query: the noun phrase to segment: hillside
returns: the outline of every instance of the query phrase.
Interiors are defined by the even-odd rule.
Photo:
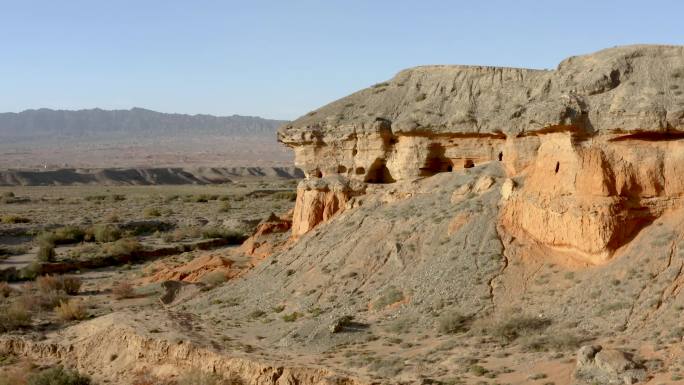
[[[143,369],[158,379],[170,380],[192,368],[236,379],[233,383],[287,385],[436,384],[683,384],[684,376],[682,312],[684,308],[684,204],[684,47],[640,45],[614,48],[566,59],[552,71],[470,66],[429,66],[404,70],[391,79],[345,97],[280,127],[277,138],[294,151],[296,166],[303,170],[307,179],[299,183],[293,211],[265,218],[242,247],[196,260],[148,266],[135,283],[143,290],[163,292],[161,303],[120,310],[39,336],[17,333],[0,337],[0,349],[36,359],[68,361],[97,379],[127,385]],[[217,272],[227,283],[206,284]]]

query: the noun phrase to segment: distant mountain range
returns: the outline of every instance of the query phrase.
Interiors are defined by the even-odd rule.
[[[31,139],[59,139],[72,137],[87,141],[89,137],[102,138],[132,137],[136,138],[155,137],[161,135],[184,136],[188,135],[213,134],[242,137],[249,136],[275,137],[276,129],[287,121],[265,119],[257,117],[235,115],[231,116],[191,115],[162,113],[140,108],[133,108],[129,110],[105,110],[97,108],[77,111],[44,109],[28,110],[18,113],[0,113],[0,139],[7,141]]]

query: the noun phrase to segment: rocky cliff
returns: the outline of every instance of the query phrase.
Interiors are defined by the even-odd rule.
[[[684,46],[640,46],[614,48],[563,60],[554,71],[474,66],[427,66],[404,70],[391,79],[336,101],[281,127],[278,133],[279,140],[294,149],[297,164],[310,179],[337,177],[369,183],[388,183],[419,178],[490,162],[501,162],[511,180],[501,216],[502,223],[512,234],[528,236],[548,246],[576,251],[578,256],[593,263],[604,262],[638,230],[670,208],[677,207],[684,189],[684,150]],[[301,227],[297,217],[307,217],[308,210],[319,210],[320,200],[305,198],[301,188],[293,228],[311,229],[311,220]],[[324,191],[323,182],[317,182],[318,191]]]

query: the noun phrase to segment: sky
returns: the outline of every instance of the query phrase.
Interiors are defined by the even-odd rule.
[[[401,69],[424,64],[471,64],[553,69],[562,59],[618,45],[643,43],[684,45],[684,0],[503,1],[369,0],[253,0],[249,1],[169,0],[0,0],[0,112],[16,112],[33,108],[78,109],[90,108],[121,109],[140,107],[165,112],[225,115],[239,114],[290,120],[364,87],[389,79]]]

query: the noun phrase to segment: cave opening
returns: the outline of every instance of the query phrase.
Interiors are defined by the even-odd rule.
[[[365,174],[365,168],[363,167],[357,167],[355,170],[356,175],[361,175]]]
[[[498,160],[501,161],[503,160],[503,152],[499,152],[498,156]]]
[[[443,172],[451,172],[453,169],[453,161],[445,156],[445,147],[437,143],[433,143],[428,148],[429,152],[424,165],[420,169],[420,176],[431,176]]]
[[[475,165],[473,161],[474,160],[469,159],[465,160],[463,168],[471,168],[475,166]]]
[[[556,162],[555,169],[555,173],[558,173],[560,164],[558,163],[560,162]]]
[[[338,173],[341,174],[346,173],[347,169],[346,167],[342,165],[338,165],[337,170]]]
[[[364,179],[364,182],[369,183],[374,183],[378,184],[391,183],[395,182],[386,165],[383,160],[377,159],[370,167]]]

